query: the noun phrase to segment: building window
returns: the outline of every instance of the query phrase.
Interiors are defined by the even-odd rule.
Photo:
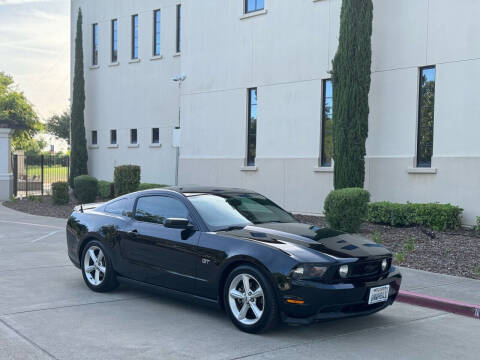
[[[245,0],[245,13],[255,12],[256,11],[263,10],[264,8],[264,0]]]
[[[132,32],[131,37],[132,35],[132,41],[131,58],[134,59],[138,59],[138,40],[139,42],[138,35],[138,14],[134,15],[132,15]]]
[[[435,96],[435,87],[436,69],[434,65],[429,67],[420,68],[419,95],[418,126],[417,145],[417,167],[431,167],[431,162],[433,151],[434,110]]]
[[[95,130],[91,132],[91,143],[92,145],[96,145],[98,144],[98,140],[97,131]]]
[[[161,52],[161,46],[160,48],[161,42],[161,11],[159,10],[155,10],[154,13],[154,27],[153,48],[153,55],[156,56],[160,56]]]
[[[92,27],[92,65],[98,65],[98,24],[93,24]]]
[[[159,128],[153,128],[152,131],[152,144],[159,144]]]
[[[247,136],[247,157],[246,166],[255,166],[256,150],[257,121],[257,88],[248,89],[248,113]]]
[[[332,107],[333,103],[332,100],[333,96],[332,89],[332,83],[331,79],[323,80],[322,99],[321,138],[321,151],[320,166],[325,167],[332,167],[333,150],[333,124]]]
[[[131,129],[130,132],[130,143],[133,144],[137,144],[137,129]]]
[[[117,143],[117,130],[110,130],[110,144],[112,145],[116,145]]]
[[[181,52],[181,6],[179,3],[176,8],[176,52],[179,53]]]
[[[118,20],[114,18],[111,22],[111,62],[115,64],[118,60]]]

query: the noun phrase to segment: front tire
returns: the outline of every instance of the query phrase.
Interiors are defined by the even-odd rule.
[[[226,310],[235,326],[244,332],[253,333],[259,333],[264,332],[274,327],[278,321],[278,306],[274,291],[269,280],[255,267],[246,265],[242,265],[234,269],[229,275],[225,283],[224,292],[224,302]]]
[[[82,275],[87,286],[92,290],[96,292],[107,292],[116,288],[118,284],[112,264],[107,252],[102,244],[99,241],[93,240],[88,242],[82,253],[81,262]]]

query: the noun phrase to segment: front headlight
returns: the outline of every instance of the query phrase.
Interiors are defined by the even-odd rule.
[[[319,279],[323,277],[326,272],[328,268],[327,266],[308,264],[304,264],[294,268],[291,272],[291,277],[298,280],[303,279],[301,280],[314,279]]]

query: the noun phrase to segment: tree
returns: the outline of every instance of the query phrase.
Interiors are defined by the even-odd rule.
[[[365,175],[365,160],[366,150],[365,145],[368,134],[368,120],[369,110],[368,99],[371,77],[371,42],[373,11],[372,0],[343,0],[341,12],[339,44],[333,63],[332,75],[333,91],[333,106],[334,122],[333,127],[334,137],[334,183],[335,189],[354,187],[363,188]]]
[[[14,129],[12,140],[12,145],[14,149],[18,150],[29,141],[42,129],[42,125],[31,103],[26,98],[24,94],[14,89],[14,82],[12,77],[0,71],[0,128],[9,128]]]
[[[83,60],[83,45],[82,22],[82,12],[80,7],[78,11],[75,45],[75,62],[73,86],[73,92],[71,114],[71,147],[70,174],[69,183],[72,188],[74,185],[74,178],[81,175],[88,175],[87,165],[88,159],[87,146],[84,121],[85,97],[84,65]]]
[[[61,139],[65,139],[69,145],[70,143],[70,134],[71,120],[70,113],[65,110],[62,114],[58,115],[54,115],[49,118],[46,123],[46,131],[51,134]]]

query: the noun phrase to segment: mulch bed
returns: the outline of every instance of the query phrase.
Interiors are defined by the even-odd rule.
[[[462,228],[451,232],[439,232],[420,227],[402,228],[366,223],[361,226],[361,234],[387,247],[394,255],[394,264],[411,268],[440,273],[471,278],[480,280],[480,235],[472,230]],[[54,205],[50,196],[3,202],[3,205],[12,209],[35,215],[48,216],[62,218],[67,218],[78,203],[73,198],[68,205]],[[317,216],[296,215],[299,221],[324,227],[327,226],[324,218]]]
[[[414,227],[404,228],[366,223],[361,226],[360,234],[386,246],[394,255],[394,264],[410,268],[445,274],[471,278],[480,280],[480,235],[472,230],[463,228],[449,232],[439,232],[420,227]],[[320,226],[326,226],[326,220],[322,217],[314,216],[296,215],[299,221]]]

